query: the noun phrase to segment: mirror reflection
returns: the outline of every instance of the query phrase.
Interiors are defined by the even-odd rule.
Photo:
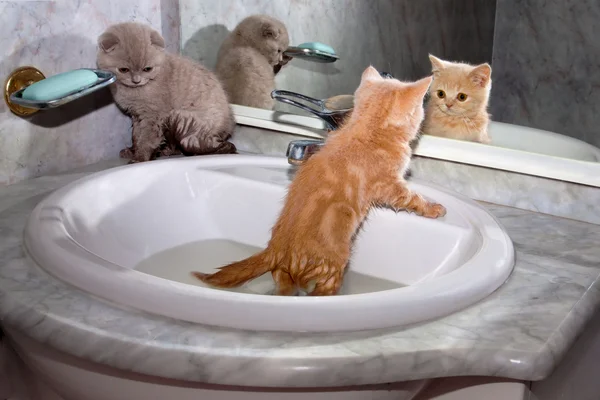
[[[512,57],[528,57],[532,46],[543,46],[555,63],[560,64],[560,49],[555,49],[556,43],[532,43],[525,45],[506,31],[512,22],[497,15],[511,13],[504,4],[485,0],[428,0],[417,2],[402,0],[357,1],[353,0],[316,0],[276,2],[222,1],[215,5],[207,0],[181,0],[182,53],[214,70],[223,83],[231,103],[256,108],[316,116],[324,121],[327,128],[333,131],[352,110],[353,96],[364,68],[371,64],[384,76],[411,81],[430,75],[435,76],[426,101],[426,116],[421,130],[424,134],[492,146],[594,162],[600,162],[600,139],[584,130],[573,130],[565,123],[543,124],[538,117],[529,120],[510,113],[509,99],[529,95],[515,83],[515,68],[523,68],[506,61]],[[527,20],[523,23],[545,25],[543,18],[556,18],[542,9],[538,21]],[[524,113],[533,113],[528,104],[522,104]],[[543,103],[533,103],[540,109]]]

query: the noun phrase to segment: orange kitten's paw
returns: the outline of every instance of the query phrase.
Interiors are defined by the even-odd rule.
[[[430,203],[423,215],[424,217],[431,218],[437,218],[442,217],[446,215],[446,208],[440,204],[434,203]]]

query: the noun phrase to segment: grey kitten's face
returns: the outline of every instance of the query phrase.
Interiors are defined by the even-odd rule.
[[[252,32],[250,35],[253,39],[254,45],[267,59],[270,65],[275,66],[281,63],[284,59],[283,53],[289,46],[289,34],[284,24],[276,19],[270,18],[259,17],[255,20],[250,16],[245,23],[249,25],[248,29]]]
[[[139,25],[133,24],[121,24],[116,26],[114,32],[109,30],[100,37],[100,50],[98,54],[98,66],[103,69],[109,70],[116,74],[118,84],[131,88],[142,87],[155,79],[159,74],[165,59],[164,42],[158,33]]]
[[[145,62],[133,62],[130,60],[124,59],[120,60],[116,60],[116,67],[114,70],[117,76],[117,80],[122,84],[128,87],[140,87],[145,85],[156,78],[160,71],[162,62],[157,58],[147,60],[141,60]]]
[[[288,36],[286,32],[276,39],[269,39],[265,40],[264,45],[264,54],[268,59],[270,64],[274,66],[282,62],[284,58],[283,53],[289,46],[289,41]]]

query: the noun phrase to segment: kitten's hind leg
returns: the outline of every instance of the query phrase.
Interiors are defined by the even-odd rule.
[[[227,141],[229,134],[224,132],[221,126],[213,122],[213,116],[201,116],[199,112],[195,111],[181,110],[175,110],[170,113],[165,122],[165,127],[170,140],[178,144],[184,154],[189,155],[224,154],[233,154],[237,153],[235,146],[231,143]]]
[[[391,179],[382,185],[377,191],[377,202],[387,205],[397,210],[405,210],[413,212],[418,215],[430,218],[437,218],[446,215],[446,208],[440,204],[429,202],[419,194],[412,191],[397,181]]]
[[[315,285],[313,289],[309,294],[311,296],[327,296],[336,295],[339,291],[342,285],[343,281],[343,268],[334,268],[334,272],[320,277],[317,280]]]
[[[272,276],[276,286],[275,295],[286,296],[292,296],[297,294],[298,289],[291,276],[288,272],[287,272],[278,268],[272,271]]]

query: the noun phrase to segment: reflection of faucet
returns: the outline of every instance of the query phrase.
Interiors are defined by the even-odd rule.
[[[341,95],[319,100],[297,93],[281,90],[275,90],[271,93],[271,97],[281,102],[295,106],[313,114],[322,119],[326,124],[329,130],[337,130],[343,121],[351,112],[353,108],[353,95]],[[315,153],[324,145],[324,140],[320,139],[312,140],[294,140],[289,143],[286,155],[289,164],[298,166],[302,164]],[[284,96],[295,97],[316,105],[319,109],[313,108],[290,99]],[[380,75],[385,78],[393,78],[392,75],[386,72],[381,72]]]
[[[293,92],[284,90],[274,90],[270,93],[272,98],[281,102],[292,105],[313,114],[323,120],[326,124],[329,130],[334,130],[338,128],[344,118],[353,108],[353,95],[340,95],[324,99],[316,99],[308,96]],[[317,107],[312,107],[306,104],[300,103],[293,98],[304,101]]]

